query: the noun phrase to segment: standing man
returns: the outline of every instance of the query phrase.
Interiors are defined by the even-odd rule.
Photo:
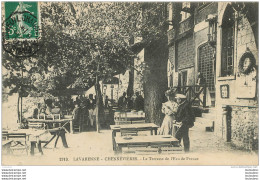
[[[189,152],[190,148],[189,132],[189,128],[193,127],[194,125],[195,117],[192,108],[190,104],[186,99],[186,96],[181,94],[176,94],[176,100],[179,105],[176,116],[176,121],[180,123],[180,126],[175,135],[175,136],[181,143],[181,139],[183,139],[184,149],[185,152]]]
[[[141,111],[144,111],[144,97],[143,99],[142,95],[140,95],[137,91],[136,93],[136,98],[134,102],[134,106],[135,110],[139,111],[143,110]]]
[[[126,109],[127,104],[126,91],[125,93],[124,91],[123,96],[120,97],[118,101],[118,106],[119,110],[125,111]]]

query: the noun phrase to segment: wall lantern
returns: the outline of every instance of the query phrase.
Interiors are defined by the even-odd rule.
[[[209,24],[208,29],[208,42],[211,46],[215,47],[216,43],[217,33],[217,17],[218,16],[214,15],[211,14],[207,16],[206,22],[210,23]]]

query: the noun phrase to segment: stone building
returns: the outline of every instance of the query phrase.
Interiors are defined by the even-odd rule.
[[[180,86],[192,86],[196,84],[198,72],[201,72],[206,80],[207,86],[209,89],[211,96],[214,102],[215,94],[215,66],[214,47],[208,43],[208,34],[209,24],[207,21],[207,16],[216,14],[217,12],[218,3],[214,2],[214,3],[205,2],[207,3],[188,3],[184,2],[182,3],[173,3],[169,4],[169,9],[173,11],[171,17],[172,25],[169,29],[168,34],[169,56],[169,60],[172,65],[173,71],[172,77],[173,84],[172,82],[173,87]]]
[[[248,149],[254,149],[258,148],[258,92],[257,88],[258,54],[258,3],[236,3],[218,2],[218,9],[217,19],[216,62],[217,73],[216,84],[216,108],[225,110],[227,114],[223,121],[218,121],[219,124],[223,124],[222,128],[224,132],[226,140],[231,142],[236,145]]]
[[[226,141],[231,142],[235,145],[250,150],[257,148],[258,138],[258,95],[257,91],[258,49],[258,3],[212,2],[177,2],[177,3],[168,3],[169,15],[168,46],[169,50],[168,77],[168,86],[178,87],[182,87],[186,86],[191,87],[197,84],[197,76],[199,72],[203,75],[211,100],[210,109],[214,108],[215,116],[215,131],[216,135],[223,137]]]

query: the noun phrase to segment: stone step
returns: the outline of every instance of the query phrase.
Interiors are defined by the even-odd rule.
[[[206,119],[214,119],[215,121],[217,114],[215,113],[202,113],[202,117]]]
[[[215,120],[210,119],[206,119],[202,117],[196,117],[195,124],[195,125],[199,125],[205,127],[212,126],[213,122],[215,122]]]
[[[192,108],[201,112],[202,113],[208,113],[209,111],[209,107],[206,107],[204,108],[200,106],[192,106]]]
[[[206,122],[204,123],[209,122],[215,121],[215,119],[206,118],[202,117],[196,117],[195,122]]]
[[[217,111],[218,110],[214,107],[210,108],[209,109],[209,113],[216,113]]]

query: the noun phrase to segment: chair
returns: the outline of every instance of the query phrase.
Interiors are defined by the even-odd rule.
[[[148,143],[144,143],[140,144],[130,144],[126,146],[128,147],[123,147],[122,150],[122,154],[128,154],[132,153],[137,154],[142,154],[142,152],[148,152],[150,148],[148,147]],[[158,151],[158,149],[155,149],[155,151]]]
[[[115,121],[115,125],[120,125],[127,124],[131,124],[131,121],[125,121],[117,120],[113,120]]]
[[[121,136],[137,136],[138,134],[138,130],[134,128],[121,128],[120,130]]]
[[[131,124],[131,122],[127,120],[127,113],[125,112],[115,112],[114,115],[114,121],[116,125],[127,124]]]
[[[136,152],[135,153],[139,155],[150,155],[159,154],[159,149],[157,148],[148,147],[144,148],[136,149]]]
[[[132,121],[132,124],[139,124],[142,123],[140,124],[145,123],[145,120],[139,120],[137,121]]]
[[[8,131],[2,131],[2,139],[3,141],[8,140],[8,136],[6,135],[8,135]]]
[[[7,136],[9,140],[13,140],[12,145],[10,147],[10,152],[12,153],[16,150],[26,150],[27,156],[28,154],[28,148],[27,141],[27,137],[26,133],[8,133]]]
[[[184,153],[184,151],[183,147],[179,146],[180,147],[161,147],[160,150],[160,154],[179,154]]]
[[[74,119],[73,122],[73,129],[74,133],[76,130],[79,134],[81,131],[81,124],[80,119]]]
[[[174,142],[173,144],[169,142],[154,142],[150,144],[150,147],[153,148],[157,148],[160,155],[161,154],[176,154],[181,152],[181,153],[183,152],[183,148],[180,145],[178,141]]]
[[[64,119],[72,119],[73,117],[73,115],[64,115]]]
[[[74,124],[73,122],[73,130],[75,133],[75,129],[79,134],[81,131],[81,126],[78,124]]]
[[[52,114],[53,120],[60,120],[61,119],[61,115],[59,114]]]
[[[38,119],[44,119],[45,120],[46,119],[46,115],[44,113],[40,113],[39,115],[38,113]]]
[[[28,122],[28,127],[34,129],[45,129],[46,127],[47,126],[43,123],[39,122]]]
[[[163,147],[172,147],[173,145],[169,142],[154,142],[149,145],[152,147],[160,148]]]

